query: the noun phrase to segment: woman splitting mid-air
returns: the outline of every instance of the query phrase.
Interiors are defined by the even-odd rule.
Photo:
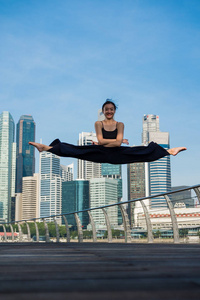
[[[96,134],[98,142],[93,142],[93,145],[79,146],[61,142],[59,139],[54,140],[49,146],[33,142],[29,142],[29,144],[37,148],[39,152],[46,151],[50,152],[59,156],[67,157],[71,157],[84,160],[101,163],[120,164],[124,164],[138,162],[149,162],[157,160],[167,155],[171,155],[175,156],[181,151],[186,150],[186,147],[178,147],[166,150],[162,147],[156,143],[150,142],[148,146],[139,146],[133,147],[125,146],[121,146],[121,144],[129,144],[127,139],[124,139],[123,135],[124,131],[124,125],[122,122],[118,122],[114,120],[114,116],[116,111],[116,105],[110,100],[108,98],[102,107],[102,111],[105,117],[104,121],[96,121],[95,126]]]

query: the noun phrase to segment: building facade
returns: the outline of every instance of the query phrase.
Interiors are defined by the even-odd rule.
[[[148,163],[148,168],[145,173],[145,177],[149,179],[148,181],[146,180],[148,186],[146,186],[146,190],[148,190],[150,195],[152,196],[157,194],[171,191],[171,175],[170,156],[165,156],[165,157],[153,162]],[[169,139],[169,132],[161,132],[159,129],[159,115],[144,115],[143,120],[143,126],[142,141],[144,145],[148,145],[151,141],[155,142],[167,150],[170,148]],[[163,197],[152,200],[149,204],[150,207],[166,207],[166,203]]]
[[[89,208],[89,181],[85,180],[76,180],[72,181],[66,181],[62,182],[62,214],[87,209]],[[87,226],[89,223],[89,216],[87,212],[83,212],[78,214],[79,217],[83,228],[87,228]],[[76,223],[74,215],[73,215],[66,216],[69,225],[73,227],[74,228],[76,228]]]
[[[60,165],[60,174],[62,181],[73,181],[74,177],[74,165],[73,163],[71,164],[66,166],[64,165]]]
[[[0,116],[0,221],[6,222],[11,220],[11,198],[15,196],[15,179],[16,157],[16,145],[14,142],[14,132],[15,128],[14,121],[10,113],[5,110]]]
[[[57,156],[49,152],[41,152],[40,155],[40,217],[43,217],[53,215],[61,214],[62,208],[62,181],[60,175],[60,158]],[[59,219],[57,223],[61,224],[61,219]],[[48,221],[52,221],[51,217]]]
[[[78,167],[77,178],[79,179],[83,179],[88,180],[92,178],[100,178],[101,176],[101,164],[83,160],[78,159]],[[85,145],[91,145],[92,143],[92,141],[97,141],[96,134],[92,132],[83,132],[79,134],[79,138],[78,145],[82,146]]]
[[[16,193],[21,193],[22,191],[22,178],[28,176],[33,176],[33,175],[35,171],[35,148],[30,145],[29,146],[29,141],[35,141],[35,123],[32,116],[30,115],[22,115],[19,120],[17,124],[16,142],[17,146],[16,167]]]
[[[145,163],[133,163],[127,165],[127,178],[128,196],[128,200],[136,199],[140,198],[145,197]],[[134,211],[139,208],[141,209],[141,205],[139,201],[135,203],[133,202],[128,204],[128,209],[129,219],[131,224],[131,228],[134,225],[135,217]]]
[[[117,202],[118,202],[118,185],[117,181],[112,179],[106,178],[95,178],[90,180],[90,208],[113,204]],[[105,218],[103,213],[101,209],[91,211],[97,229],[98,228],[105,228],[106,226]],[[118,225],[118,208],[119,207],[115,206],[107,209],[107,213],[108,213],[111,226],[113,227]]]
[[[195,206],[194,199],[192,197],[191,190],[188,190],[184,191],[172,194],[171,196],[171,200],[174,207],[177,203],[184,203],[184,204],[186,208],[191,208]],[[175,186],[170,189],[173,191],[175,191],[181,189],[187,188],[190,186]]]
[[[27,219],[38,218],[39,216],[39,174],[35,174],[32,176],[23,177],[22,182],[22,209],[21,216],[22,214],[22,219]]]
[[[156,161],[152,162],[149,163],[149,183],[150,195],[153,196],[157,194],[163,193],[172,191],[171,190],[171,175],[170,156],[168,155]],[[167,132],[150,132],[149,135],[150,141],[154,141],[155,142],[167,150],[169,149],[169,133]],[[164,197],[156,197],[155,199],[151,199],[151,208],[159,207],[167,207],[166,201],[165,201]]]

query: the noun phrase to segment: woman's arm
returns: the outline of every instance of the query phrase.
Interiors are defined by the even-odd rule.
[[[95,124],[95,128],[98,141],[98,144],[107,147],[117,147],[121,146],[121,145],[123,141],[124,124],[120,122],[118,123],[117,124],[117,128],[118,132],[117,137],[116,139],[104,139],[102,133],[102,125],[100,121],[97,121]]]

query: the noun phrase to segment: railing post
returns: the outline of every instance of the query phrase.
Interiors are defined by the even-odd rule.
[[[140,201],[140,202],[143,208],[144,213],[146,222],[147,230],[147,239],[148,243],[153,243],[154,241],[154,239],[152,231],[152,226],[150,218],[147,207],[146,206],[143,200]]]
[[[69,244],[70,240],[70,232],[68,222],[65,216],[63,214],[63,218],[65,223],[66,229],[67,241]]]
[[[39,242],[39,233],[38,226],[36,222],[36,220],[33,222],[35,223],[36,235],[36,242]]]
[[[120,208],[123,220],[124,229],[125,237],[125,243],[131,243],[131,233],[129,219],[127,214],[123,206],[123,204],[120,204],[119,206]]]
[[[111,243],[112,241],[112,233],[110,223],[107,212],[106,211],[104,208],[101,208],[104,214],[107,228],[108,236],[108,242]]]
[[[14,233],[13,229],[12,224],[9,224],[11,230],[12,236],[12,242],[14,242]]]
[[[59,243],[60,236],[59,235],[59,230],[58,225],[56,219],[56,217],[53,218],[54,220],[56,231],[56,242]]]
[[[19,242],[22,242],[22,231],[20,223],[17,223],[19,232]]]
[[[78,232],[78,240],[79,242],[83,242],[83,236],[82,225],[79,217],[77,213],[74,213],[75,218],[77,226]]]
[[[2,225],[4,232],[4,241],[7,242],[7,235],[5,225],[2,224]]]
[[[46,242],[49,243],[50,242],[49,231],[48,226],[45,219],[43,217],[42,219],[44,224],[45,230]]]
[[[200,204],[200,188],[198,187],[193,189],[195,192],[197,196],[199,202]]]
[[[90,211],[88,211],[88,213],[90,220],[92,228],[93,238],[93,242],[97,242],[97,238],[95,225],[92,215]]]
[[[27,228],[28,235],[28,239],[29,243],[31,240],[31,236],[30,229],[29,225],[27,221],[25,221]]]
[[[170,212],[172,224],[173,230],[174,239],[174,243],[179,243],[179,231],[177,221],[176,215],[172,204],[170,198],[169,199],[168,195],[164,195],[165,198]]]

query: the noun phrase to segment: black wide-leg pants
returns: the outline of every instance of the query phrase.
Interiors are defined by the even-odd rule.
[[[59,156],[66,157],[71,157],[79,159],[84,160],[100,163],[120,164],[124,164],[138,162],[149,162],[157,160],[169,154],[165,149],[156,143],[152,142],[147,146],[143,146],[129,147],[125,146],[115,147],[105,147],[100,145],[96,145],[78,146],[66,143],[60,142],[60,140],[56,139],[49,145],[53,147],[47,151]]]

